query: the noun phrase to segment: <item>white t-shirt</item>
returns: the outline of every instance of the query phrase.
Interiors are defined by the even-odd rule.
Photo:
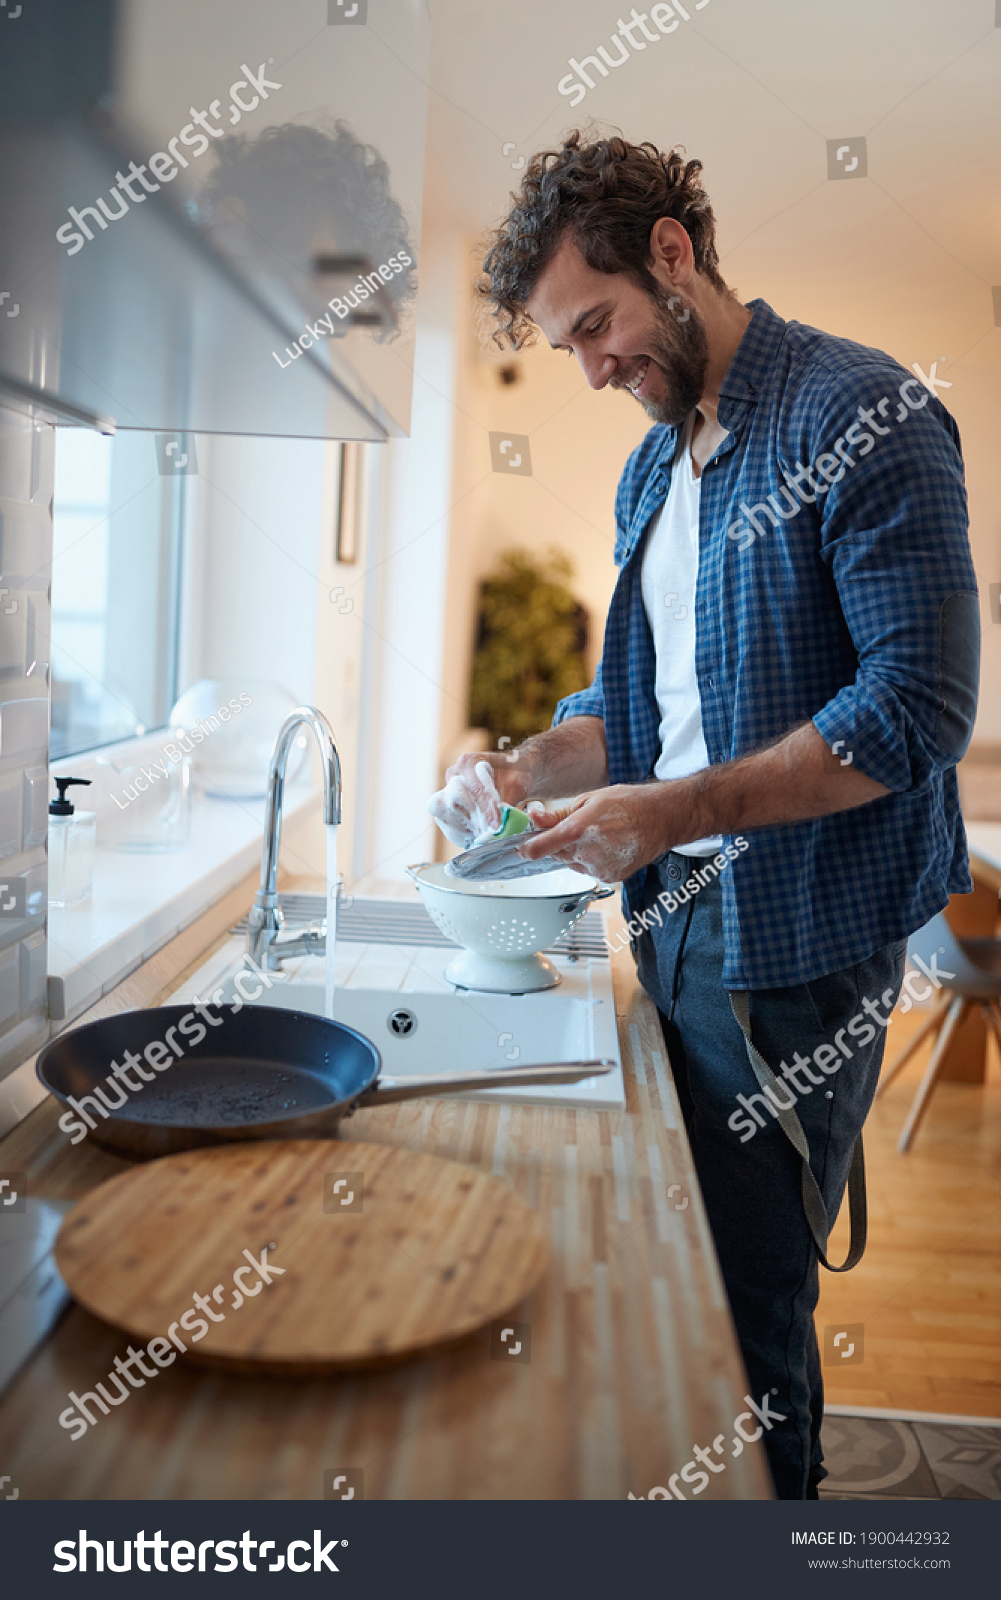
[[[660,731],[661,752],[654,769],[655,777],[662,780],[684,778],[709,766],[695,665],[695,597],[699,557],[699,518],[701,479],[694,476],[691,454],[691,440],[696,412],[691,413],[685,425],[682,443],[674,462],[668,495],[647,540],[641,571],[641,593],[655,648],[655,692],[661,715]],[[703,857],[714,855],[723,847],[719,835],[675,846],[681,854]]]

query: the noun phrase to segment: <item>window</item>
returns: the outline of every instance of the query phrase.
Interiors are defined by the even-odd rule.
[[[177,695],[177,646],[182,524],[182,484],[159,471],[153,437],[144,432],[125,432],[109,438],[88,430],[59,428],[56,437],[52,595],[51,729],[50,756],[54,760],[164,726]]]

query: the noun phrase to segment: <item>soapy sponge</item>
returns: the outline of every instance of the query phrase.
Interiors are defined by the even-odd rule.
[[[475,881],[486,880],[513,879],[553,872],[554,864],[548,857],[535,860],[525,859],[519,852],[519,840],[537,832],[537,826],[531,815],[514,807],[503,805],[501,827],[492,833],[482,835],[445,864],[445,873],[450,876]]]
[[[523,832],[531,825],[531,820],[525,812],[518,808],[504,804],[502,812],[502,819],[501,826],[488,837],[496,839],[514,836]],[[486,841],[482,840],[476,841],[481,843]]]

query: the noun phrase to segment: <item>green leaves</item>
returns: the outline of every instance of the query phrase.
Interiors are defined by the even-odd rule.
[[[500,555],[497,574],[482,584],[470,700],[470,724],[487,727],[495,741],[506,734],[515,743],[550,726],[556,703],[563,697],[585,687],[589,681],[586,666],[587,613],[567,586],[575,571],[569,557],[554,548],[540,563],[524,550],[512,549]]]

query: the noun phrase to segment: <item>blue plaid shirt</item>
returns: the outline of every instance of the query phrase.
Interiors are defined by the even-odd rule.
[[[956,894],[972,889],[955,770],[972,734],[979,668],[979,601],[971,554],[959,432],[952,417],[916,378],[884,353],[778,317],[763,300],[748,305],[753,314],[720,390],[718,418],[728,432],[702,474],[695,618],[697,677],[709,764],[743,757],[811,719],[828,745],[892,793],[858,809],[752,833],[749,848],[723,872],[725,984],[731,990],[791,986],[848,966],[921,927]],[[604,718],[610,784],[649,781],[660,750],[653,641],[643,605],[640,577],[646,537],[668,491],[679,430],[652,427],[626,464],[616,495],[618,580],[607,619],[602,661],[593,686],[560,702],[553,723],[581,714]],[[623,883],[626,916],[641,904],[649,868]]]

